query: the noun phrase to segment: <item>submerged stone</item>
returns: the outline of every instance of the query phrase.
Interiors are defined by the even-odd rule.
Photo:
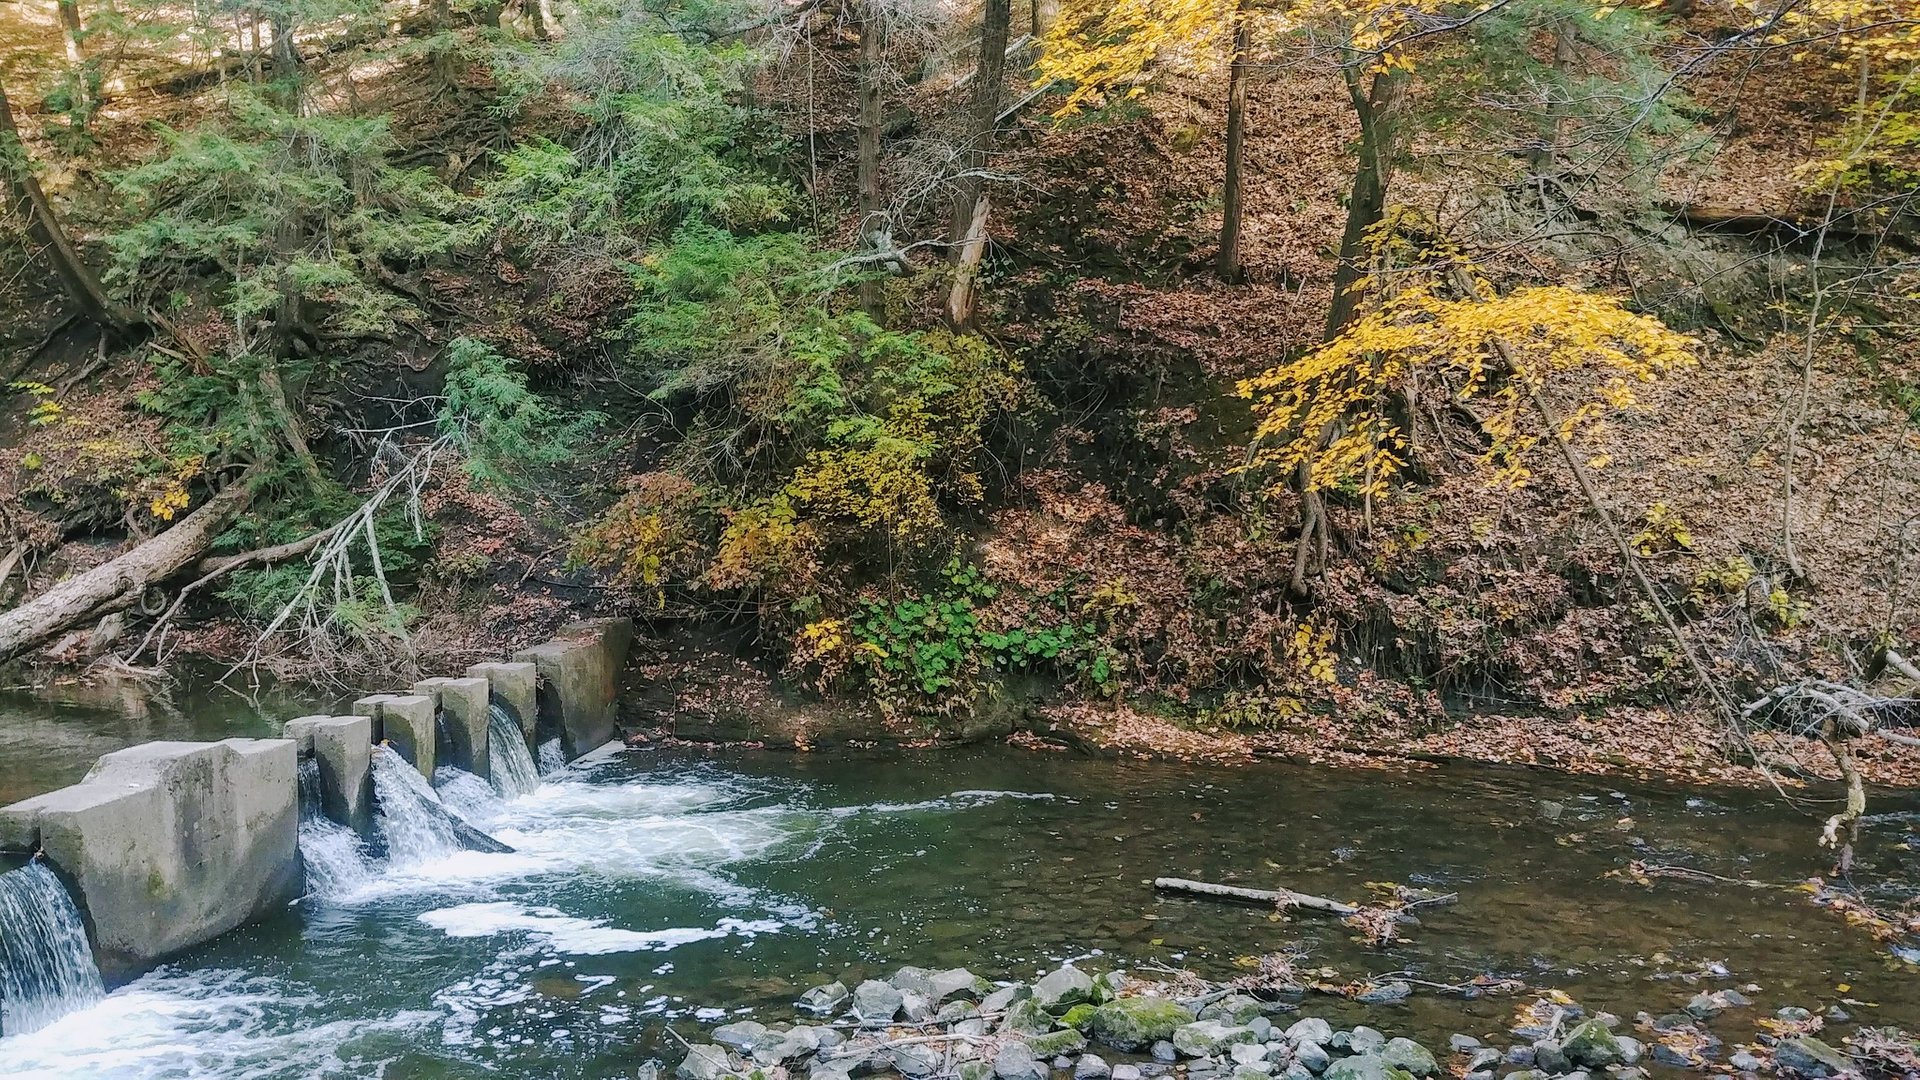
[[[1162,998],[1144,996],[1119,999],[1097,1007],[1087,1026],[1092,1037],[1116,1049],[1133,1052],[1170,1038],[1178,1028],[1194,1020],[1193,1013],[1176,1002]]]
[[[1857,1071],[1857,1067],[1851,1058],[1824,1042],[1811,1036],[1782,1040],[1773,1052],[1776,1067],[1806,1077],[1826,1077]]]
[[[764,1025],[751,1020],[744,1020],[717,1027],[712,1033],[713,1042],[744,1053],[749,1053],[764,1042],[769,1040],[770,1030]],[[777,1035],[773,1041],[778,1041]]]
[[[1412,986],[1404,981],[1395,980],[1368,989],[1357,995],[1354,1000],[1364,1004],[1388,1004],[1402,1002],[1412,995]]]
[[[1129,1063],[1123,1063],[1112,1066],[1110,1080],[1143,1080],[1143,1074],[1139,1066]]]
[[[1264,1015],[1265,1007],[1261,1002],[1247,995],[1234,994],[1213,1003],[1200,1011],[1199,1019],[1224,1021],[1236,1025],[1246,1025],[1254,1018]]]

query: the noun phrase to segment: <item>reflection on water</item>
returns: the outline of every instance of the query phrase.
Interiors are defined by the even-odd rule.
[[[272,688],[253,698],[200,682],[191,693],[134,680],[106,678],[87,682],[36,689],[0,687],[0,806],[79,781],[99,756],[134,744],[157,740],[216,740],[231,737],[277,736],[287,718],[331,710],[339,702],[321,702]]]
[[[1443,983],[1491,972],[1565,990],[1595,1009],[1673,1011],[1701,988],[1753,985],[1757,1009],[1832,1004],[1844,983],[1884,1021],[1920,1016],[1920,983],[1875,942],[1787,891],[1662,881],[1652,890],[1610,873],[1636,858],[1768,881],[1798,881],[1825,869],[1815,822],[1757,793],[1689,792],[1601,780],[1459,767],[1407,775],[1266,766],[1235,770],[1114,762],[986,748],[921,754],[821,755],[647,751],[559,774],[523,797],[503,801],[471,783],[449,803],[515,849],[509,853],[452,852],[396,868],[217,941],[21,1043],[0,1040],[0,1061],[31,1077],[628,1076],[644,1056],[673,1054],[667,1031],[752,1008],[779,1017],[802,988],[827,978],[887,973],[903,963],[1030,977],[1064,957],[1102,954],[1087,964],[1184,963],[1219,976],[1236,961],[1295,941],[1346,979],[1404,970]],[[1166,874],[1362,899],[1370,882],[1409,882],[1460,894],[1387,950],[1366,949],[1335,921],[1155,895],[1150,880]],[[1405,1005],[1371,1008],[1309,997],[1309,1010],[1443,1041],[1448,1032],[1501,1032],[1513,1002],[1417,995]],[[1914,879],[1913,852],[1898,849],[1920,799],[1881,797],[1862,847],[1861,879]],[[1717,962],[1731,974],[1695,984],[1677,976]]]

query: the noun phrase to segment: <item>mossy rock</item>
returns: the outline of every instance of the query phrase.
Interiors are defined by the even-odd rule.
[[[1573,1028],[1562,1044],[1562,1051],[1571,1061],[1581,1066],[1597,1068],[1620,1063],[1624,1057],[1617,1038],[1600,1019],[1590,1019]]]
[[[1069,1028],[1032,1037],[1028,1041],[1029,1046],[1037,1057],[1043,1059],[1078,1053],[1087,1047],[1087,1039],[1080,1031]]]
[[[1080,1004],[1071,1008],[1061,1016],[1059,1021],[1063,1026],[1085,1031],[1097,1009],[1096,1005],[1088,1004]]]
[[[1194,1013],[1176,1002],[1163,998],[1142,996],[1118,999],[1095,1008],[1088,1022],[1088,1030],[1093,1038],[1118,1050],[1130,1052],[1141,1050],[1157,1041],[1170,1039],[1174,1032],[1194,1020]]]
[[[1045,1034],[1055,1027],[1055,1018],[1034,999],[1029,998],[1014,1002],[1008,1009],[1000,1029],[1027,1036]]]

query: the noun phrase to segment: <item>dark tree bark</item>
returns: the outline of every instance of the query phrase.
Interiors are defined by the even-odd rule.
[[[44,251],[66,291],[89,319],[114,332],[125,332],[135,321],[109,297],[100,281],[77,253],[35,176],[31,160],[21,138],[4,86],[0,86],[0,171],[3,175],[9,202],[26,210],[29,233]]]
[[[1241,0],[1235,5],[1228,93],[1222,223],[1216,272],[1223,282],[1234,283],[1241,278],[1240,252],[1243,215],[1243,180],[1245,141],[1245,116],[1250,45],[1250,33],[1246,0]]]
[[[1347,328],[1357,315],[1360,298],[1354,288],[1365,277],[1369,253],[1368,232],[1384,218],[1387,195],[1399,153],[1401,115],[1407,84],[1407,73],[1398,69],[1375,72],[1364,90],[1362,75],[1350,71],[1348,78],[1350,97],[1360,128],[1357,165],[1352,185],[1334,282],[1334,291],[1324,339],[1331,341]]]
[[[1575,61],[1575,38],[1571,27],[1563,20],[1554,23],[1550,29],[1553,47],[1552,69],[1557,78],[1547,88],[1547,99],[1543,101],[1536,141],[1530,156],[1531,171],[1537,178],[1555,175],[1568,103],[1558,99],[1559,91]]]
[[[884,18],[872,0],[859,0],[857,6],[860,56],[858,71],[857,184],[860,215],[860,234],[868,249],[876,251],[891,240],[887,234],[880,184],[880,147],[883,119]],[[871,313],[878,312],[880,296],[879,282],[870,279],[861,285],[861,303]]]
[[[985,250],[986,227],[990,214],[990,195],[983,174],[989,166],[1002,102],[1006,60],[1012,20],[1011,0],[985,0],[978,66],[974,79],[973,124],[963,161],[964,170],[953,209],[954,262],[957,270],[949,299],[948,318],[957,328],[971,324],[977,295],[977,272]]]
[[[63,33],[63,41],[67,62],[71,65],[79,65],[84,58],[83,41],[85,32],[83,23],[77,7],[77,0],[57,0],[58,11]]]

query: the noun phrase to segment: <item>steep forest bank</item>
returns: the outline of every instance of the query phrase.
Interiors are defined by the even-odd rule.
[[[365,2],[207,16],[185,8],[12,4],[2,10],[10,128],[0,434],[0,642],[7,658],[140,674],[187,650],[304,679],[487,659],[583,612],[636,615],[650,630],[627,719],[672,736],[786,743],[1022,736],[1130,752],[1432,755],[1754,779],[1753,761],[1832,776],[1841,743],[1870,781],[1914,783],[1912,748],[1866,730],[1900,725],[1917,620],[1910,589],[1920,372],[1913,336],[1916,21],[1899,5],[1696,3],[1643,11],[1565,2],[939,6],[889,3],[422,6]],[[1897,702],[1865,710],[1739,708],[1809,678]]]

